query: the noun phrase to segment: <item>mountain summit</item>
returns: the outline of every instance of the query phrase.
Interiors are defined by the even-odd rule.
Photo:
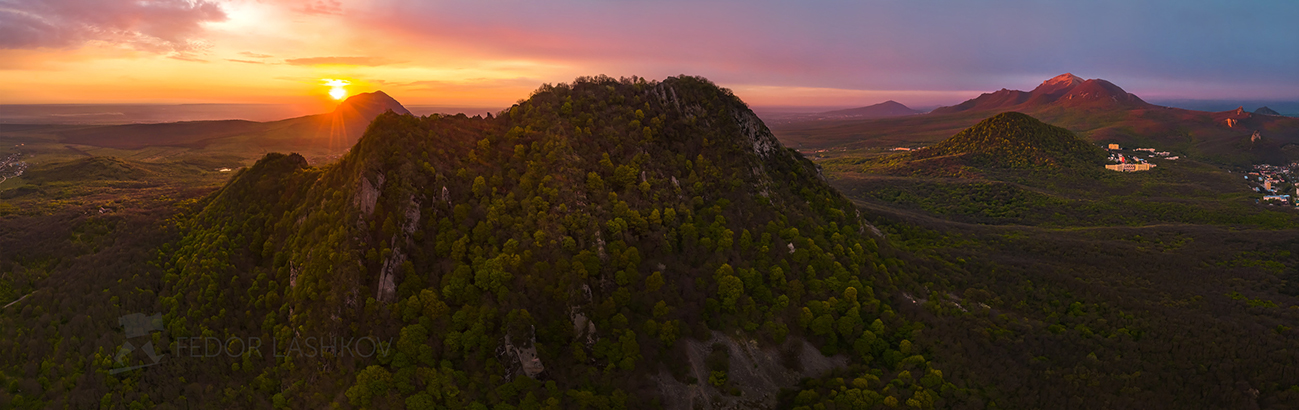
[[[1264,106],[1259,108],[1254,111],[1255,114],[1267,115],[1276,116],[1281,116],[1282,114],[1268,107]]]
[[[1085,82],[1086,80],[1071,73],[1065,73],[1045,81],[1032,91],[1035,93],[1051,93],[1056,91],[1069,89]]]
[[[316,136],[327,138],[328,142],[337,148],[350,147],[362,136],[371,122],[377,117],[389,111],[399,115],[412,114],[397,101],[382,91],[376,91],[371,93],[363,93],[351,96],[337,106],[334,111],[321,117],[329,124],[322,124],[319,130],[327,130],[328,136]]]
[[[1129,93],[1111,82],[1101,79],[1083,79],[1070,73],[1066,73],[1047,80],[1030,92],[1004,89],[991,93],[986,93],[955,106],[941,107],[932,112],[937,114],[970,111],[1004,111],[1009,110],[1026,111],[1051,106],[1088,106],[1142,108],[1149,105],[1134,94]]]
[[[348,98],[344,101],[334,110],[334,114],[344,114],[357,113],[364,117],[371,119],[389,110],[399,115],[410,114],[410,112],[396,100],[382,91],[376,91],[371,93],[363,93],[357,94]]]

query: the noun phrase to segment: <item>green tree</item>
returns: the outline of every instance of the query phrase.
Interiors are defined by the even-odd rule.
[[[477,176],[473,181],[471,190],[473,194],[477,197],[482,197],[486,194],[488,189],[485,178],[482,176]]]
[[[820,316],[811,321],[809,327],[815,335],[822,336],[834,332],[835,322],[834,318],[828,313]]]
[[[665,283],[662,273],[659,271],[655,271],[648,276],[645,280],[645,290],[648,292],[655,292],[659,290]]]
[[[727,311],[731,312],[735,311],[736,304],[738,300],[744,293],[744,286],[742,281],[738,278],[732,275],[723,275],[718,281],[718,294],[721,300],[723,308]]]
[[[474,283],[477,287],[485,291],[498,293],[502,299],[507,286],[506,285],[514,277],[508,270],[507,266],[511,264],[511,259],[518,257],[507,254],[500,254],[483,263],[475,272]]]
[[[355,406],[369,406],[375,397],[381,397],[387,395],[392,386],[392,374],[386,369],[381,366],[375,365],[370,365],[356,376],[356,381],[352,387],[347,390],[345,394],[348,398],[350,403]]]
[[[601,192],[605,191],[605,185],[603,180],[598,173],[594,172],[589,172],[587,175],[586,186],[588,191],[595,192]]]

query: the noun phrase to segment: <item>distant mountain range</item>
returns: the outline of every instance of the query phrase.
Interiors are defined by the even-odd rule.
[[[341,103],[332,112],[267,122],[237,120],[172,122],[168,123],[72,127],[57,132],[64,143],[123,149],[138,149],[151,146],[202,147],[228,138],[249,137],[247,143],[269,151],[280,150],[290,151],[321,147],[338,153],[353,146],[374,118],[389,110],[399,114],[410,114],[408,110],[393,98],[381,91],[354,95]]]
[[[1086,79],[1067,73],[1047,80],[1031,91],[1003,90],[986,93],[957,105],[937,108],[928,114],[885,118],[819,118],[815,120],[773,121],[769,126],[786,145],[802,148],[857,148],[925,145],[935,143],[998,113],[1010,111],[1022,112],[1049,124],[1065,128],[1090,141],[1151,146],[1218,162],[1242,165],[1259,162],[1282,163],[1299,159],[1299,118],[1274,115],[1271,110],[1252,113],[1240,107],[1233,110],[1210,112],[1167,107],[1152,104],[1108,81],[1101,79]]]
[[[1239,107],[1259,107],[1252,110],[1256,112],[1261,108],[1267,108],[1284,116],[1299,117],[1299,98],[1291,101],[1281,100],[1244,100],[1240,99],[1220,100],[1160,99],[1151,99],[1147,101],[1156,105],[1199,111],[1217,112],[1229,110]]]

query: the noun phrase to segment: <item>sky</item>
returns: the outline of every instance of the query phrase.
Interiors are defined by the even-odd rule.
[[[0,0],[0,93],[0,104],[88,103],[231,103],[330,104],[330,80],[341,80],[345,94],[382,90],[405,104],[507,107],[544,83],[570,82],[574,77],[600,74],[655,79],[681,74],[705,76],[755,106],[862,106],[891,99],[913,106],[949,105],[1002,88],[1029,90],[1044,80],[1067,71],[1085,78],[1104,78],[1146,99],[1224,99],[1299,100],[1299,1],[1206,0],[976,0],[739,1],[577,0],[526,1],[484,0]]]

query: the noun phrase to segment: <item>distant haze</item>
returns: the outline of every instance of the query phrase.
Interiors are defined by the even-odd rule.
[[[1267,107],[1278,112],[1283,115],[1299,117],[1299,101],[1277,101],[1255,100],[1152,100],[1151,103],[1165,106],[1195,110],[1206,111],[1226,111],[1242,107],[1247,111],[1253,112],[1260,107]]]
[[[7,104],[0,106],[0,123],[15,124],[85,124],[100,125],[237,119],[255,121],[272,121],[325,112],[317,108],[283,104],[182,104],[178,105],[158,104],[44,104],[22,105]]]
[[[25,104],[0,104],[0,124],[73,124],[104,125],[237,119],[264,122],[330,112],[315,106],[305,106],[286,104]],[[507,107],[467,107],[411,105],[407,109],[413,114],[419,116],[433,114],[453,114],[464,113],[469,116],[497,113]]]

